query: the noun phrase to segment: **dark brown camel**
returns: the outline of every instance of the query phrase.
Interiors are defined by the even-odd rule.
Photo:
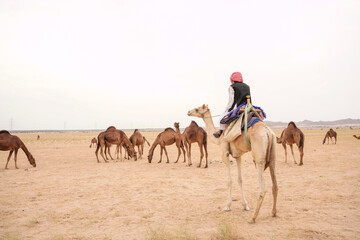
[[[355,136],[355,138],[360,140],[360,136],[353,135],[354,138]]]
[[[13,152],[15,151],[14,158],[15,164],[15,168],[18,169],[17,162],[17,157],[18,149],[21,148],[25,153],[30,163],[33,167],[36,167],[35,159],[33,157],[19,137],[12,135],[7,131],[6,130],[2,130],[1,132],[0,130],[0,150],[3,151],[10,151],[5,168],[6,169],[8,169],[8,163],[11,157]]]
[[[295,165],[297,163],[294,156],[292,145],[295,144],[297,145],[300,153],[300,161],[299,165],[303,165],[303,155],[304,142],[305,138],[303,132],[298,128],[297,127],[294,122],[291,121],[288,125],[288,127],[284,129],[282,133],[280,138],[277,137],[277,143],[281,143],[284,148],[285,152],[285,162],[287,162],[287,153],[286,144],[290,145],[290,147],[294,161]]]
[[[98,135],[98,139],[97,148],[95,152],[96,157],[98,162],[100,162],[98,158],[98,153],[99,149],[101,149],[100,154],[103,158],[105,162],[109,162],[105,158],[103,154],[103,149],[105,146],[105,156],[106,154],[106,150],[109,149],[112,144],[120,145],[120,146],[124,144],[127,146],[128,153],[130,157],[134,157],[136,161],[136,152],[135,152],[133,147],[125,133],[123,131],[119,130],[112,126],[110,126],[106,131],[102,132]],[[113,159],[112,157],[109,152],[110,157]],[[120,151],[122,155],[122,151],[120,150]]]
[[[326,141],[327,138],[328,142],[329,145],[329,140],[330,138],[333,144],[333,142],[332,138],[334,137],[335,141],[335,145],[337,141],[337,133],[331,128],[326,134],[323,141],[323,145]]]
[[[89,147],[91,148],[94,144],[95,147],[97,145],[97,141],[95,137],[91,140],[91,143]]]
[[[38,134],[37,136],[37,140],[40,140],[40,136]]]
[[[149,163],[151,163],[154,151],[157,145],[160,145],[161,149],[160,155],[160,159],[158,163],[161,163],[163,151],[165,151],[166,156],[167,158],[167,162],[165,163],[169,163],[169,160],[166,148],[164,147],[176,143],[176,147],[178,148],[178,155],[177,159],[175,163],[177,163],[181,154],[180,148],[182,149],[185,159],[185,150],[180,136],[171,128],[166,128],[164,131],[159,134],[153,143],[150,149],[149,150],[148,159]]]
[[[130,138],[130,142],[132,143],[133,147],[137,146],[138,147],[139,159],[141,159],[143,154],[144,149],[144,145],[145,141],[150,147],[150,144],[146,139],[140,132],[138,129],[135,129],[133,134],[132,134]]]
[[[192,121],[188,127],[184,130],[183,134],[182,134],[185,147],[187,152],[188,158],[188,162],[187,166],[191,166],[192,165],[191,156],[191,144],[197,142],[200,150],[200,162],[198,166],[196,167],[201,167],[201,163],[204,156],[203,147],[205,151],[205,157],[206,161],[205,168],[209,167],[208,166],[208,162],[207,141],[207,135],[206,131],[202,128],[198,126],[198,124],[194,121]]]

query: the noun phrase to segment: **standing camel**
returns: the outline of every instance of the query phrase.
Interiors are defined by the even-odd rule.
[[[157,145],[160,145],[161,149],[160,155],[160,159],[158,163],[161,163],[162,159],[163,151],[165,151],[165,154],[167,158],[167,162],[165,163],[169,163],[169,160],[166,148],[164,147],[176,143],[176,147],[178,148],[178,155],[177,159],[175,163],[177,163],[181,154],[180,148],[182,149],[184,156],[184,161],[185,159],[185,150],[183,144],[181,140],[181,136],[180,136],[171,128],[166,128],[164,131],[159,134],[153,143],[149,150],[148,159],[149,163],[151,163],[153,156],[154,151]]]
[[[208,166],[208,162],[207,141],[207,135],[206,131],[202,128],[198,126],[198,124],[194,121],[192,121],[190,125],[186,128],[185,129],[182,135],[183,135],[183,139],[185,147],[187,152],[188,158],[188,162],[187,166],[191,166],[192,165],[191,156],[191,144],[197,142],[200,150],[200,162],[198,166],[196,167],[201,167],[201,163],[204,156],[203,147],[205,151],[205,157],[206,161],[205,168],[209,167]]]
[[[94,144],[95,147],[97,145],[97,141],[95,137],[91,140],[91,143],[89,147],[91,148]]]
[[[260,188],[260,194],[254,214],[250,221],[254,223],[262,204],[265,194],[264,187],[265,189],[265,184],[263,174],[264,170],[269,166],[272,182],[273,205],[272,212],[272,216],[276,217],[276,207],[278,188],[275,171],[275,166],[276,156],[275,145],[276,137],[273,131],[262,121],[258,122],[252,127],[248,129],[247,136],[251,144],[251,147],[247,144],[244,132],[241,135],[231,142],[225,142],[222,134],[219,138],[215,138],[212,134],[218,131],[214,126],[210,110],[207,105],[203,105],[188,112],[188,116],[192,116],[202,118],[206,125],[207,134],[212,141],[220,146],[222,153],[222,159],[227,168],[228,182],[228,201],[224,211],[230,211],[232,200],[231,194],[232,188],[232,184],[230,164],[229,155],[232,155],[236,159],[238,174],[238,183],[239,183],[242,196],[242,202],[244,210],[249,210],[248,204],[245,198],[242,185],[241,166],[241,156],[245,153],[251,151],[256,166],[258,170],[258,177]]]
[[[2,130],[1,132],[0,130],[0,150],[3,151],[10,151],[5,168],[6,169],[8,169],[8,163],[11,157],[13,152],[15,151],[14,158],[15,164],[15,168],[18,169],[17,162],[17,157],[18,149],[21,148],[25,153],[28,159],[28,160],[33,167],[36,167],[35,159],[33,157],[19,137],[12,135],[7,131],[6,130]]]
[[[331,128],[326,134],[323,141],[323,145],[326,141],[327,138],[328,142],[329,145],[329,140],[330,138],[333,144],[333,142],[332,138],[334,137],[335,141],[335,145],[337,141],[337,133]]]
[[[353,135],[353,137],[357,138],[355,139],[360,139],[360,136]]]
[[[130,138],[130,142],[132,143],[133,147],[137,146],[138,148],[139,155],[139,159],[141,159],[143,154],[144,149],[144,145],[145,141],[150,147],[150,144],[146,139],[140,132],[138,129],[135,129],[133,134],[132,134]]]
[[[292,144],[296,144],[299,150],[300,154],[300,161],[299,166],[303,165],[303,151],[305,138],[303,132],[298,128],[297,127],[294,122],[291,121],[288,125],[288,127],[284,129],[282,133],[280,138],[275,138],[277,139],[277,143],[282,144],[283,147],[285,151],[285,162],[287,162],[287,150],[286,145],[287,143],[290,147],[294,162],[296,165],[297,163],[295,159]]]

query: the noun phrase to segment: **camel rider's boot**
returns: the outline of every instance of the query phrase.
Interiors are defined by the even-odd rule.
[[[224,130],[220,130],[218,131],[213,134],[215,138],[219,138],[221,135],[223,131]]]

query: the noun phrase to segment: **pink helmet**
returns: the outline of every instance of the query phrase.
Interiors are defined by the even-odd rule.
[[[243,82],[242,74],[239,72],[235,72],[233,73],[232,74],[230,78],[231,82],[231,83],[238,82]]]

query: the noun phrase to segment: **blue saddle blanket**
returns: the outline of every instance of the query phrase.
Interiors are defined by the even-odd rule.
[[[228,124],[235,120],[239,118],[240,114],[240,109],[244,107],[247,104],[243,103],[245,104],[242,104],[235,109],[231,111],[225,116],[221,119],[220,123],[223,124]],[[253,106],[255,109],[259,109],[261,111],[260,116],[261,117],[264,119],[266,118],[266,114],[261,107]],[[259,119],[260,121],[262,120],[260,119]],[[254,123],[255,124],[257,121]]]

